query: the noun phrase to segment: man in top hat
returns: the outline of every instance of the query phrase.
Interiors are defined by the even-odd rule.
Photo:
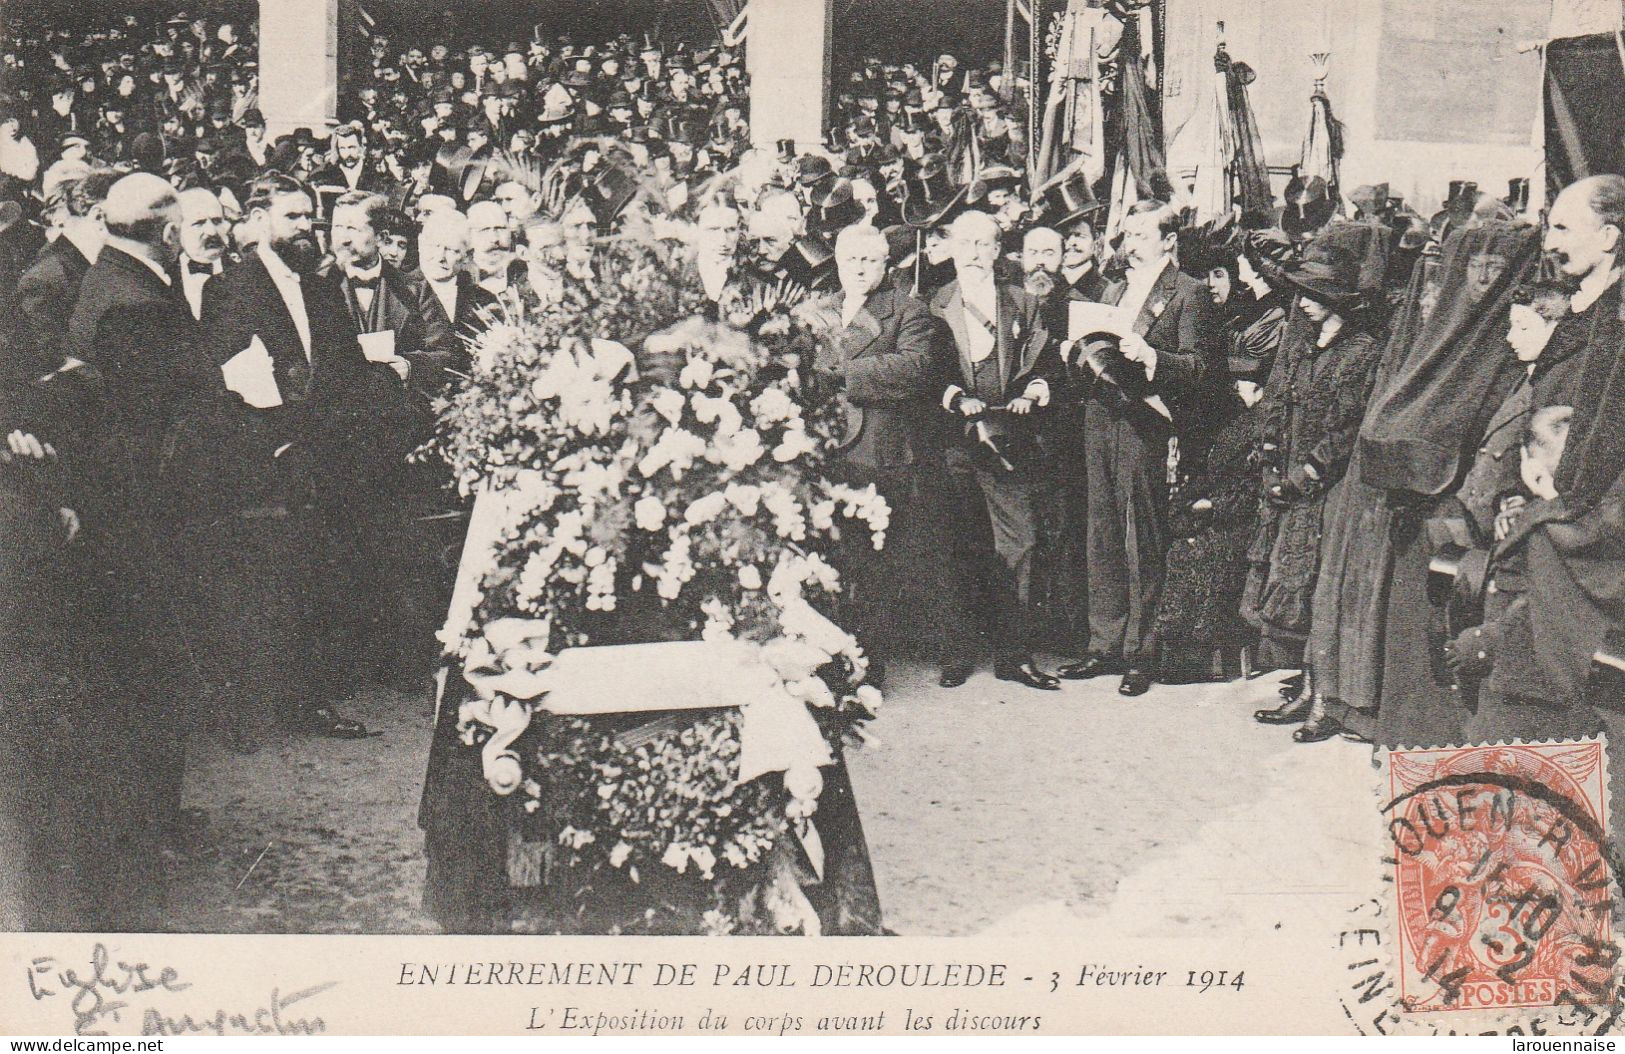
[[[952,334],[953,359],[940,401],[961,431],[959,448],[970,467],[967,491],[979,497],[991,524],[994,553],[980,550],[980,531],[965,523],[967,560],[960,572],[974,582],[977,565],[991,569],[994,599],[995,677],[1043,690],[1059,690],[1059,680],[1035,666],[1030,608],[1033,559],[1038,540],[1037,445],[1033,422],[1053,402],[1052,383],[1058,383],[1058,358],[1038,301],[1018,286],[999,282],[993,268],[999,256],[1001,234],[991,215],[968,210],[951,224],[956,278],[933,298],[931,310]],[[945,686],[963,682],[964,664],[944,669]]]
[[[1285,190],[1286,204],[1281,215],[1280,226],[1295,242],[1307,242],[1337,214],[1337,204],[1325,179],[1318,175],[1305,180],[1294,172]]]
[[[1089,504],[1087,525],[1089,638],[1084,658],[1059,669],[1062,678],[1083,679],[1121,672],[1120,695],[1137,696],[1149,689],[1156,657],[1149,653],[1163,580],[1167,540],[1165,521],[1167,460],[1173,427],[1171,404],[1224,366],[1212,316],[1212,300],[1202,282],[1181,272],[1174,258],[1180,220],[1176,211],[1161,202],[1147,201],[1135,206],[1123,222],[1123,251],[1130,264],[1127,276],[1104,291],[1103,302],[1120,307],[1128,331],[1112,334],[1122,356],[1091,357],[1083,426]]]
[[[944,287],[953,281],[955,273],[949,224],[965,206],[966,188],[952,186],[940,157],[932,154],[902,186],[901,215],[905,228],[898,236],[897,266],[892,280],[900,287],[929,302]]]

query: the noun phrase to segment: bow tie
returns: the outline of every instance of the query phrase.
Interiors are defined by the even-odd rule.
[[[186,273],[194,275],[212,275],[214,272],[214,267],[212,263],[202,263],[189,259],[185,261]]]
[[[376,290],[381,277],[381,269],[369,273],[354,271],[348,272],[348,280],[352,289],[359,289]]]

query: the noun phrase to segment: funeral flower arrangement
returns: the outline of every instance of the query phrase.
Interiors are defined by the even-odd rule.
[[[641,715],[528,718],[547,705],[548,666],[564,649],[668,641],[744,642],[775,689],[811,711],[828,743],[858,733],[880,704],[879,692],[863,683],[867,662],[856,640],[827,618],[841,586],[837,543],[883,546],[890,510],[876,492],[829,482],[824,471],[843,410],[804,383],[799,365],[812,334],[791,303],[762,291],[733,290],[717,323],[701,320],[702,295],[675,230],[619,236],[596,245],[590,265],[559,274],[549,302],[510,308],[474,342],[470,382],[443,404],[435,451],[449,462],[462,491],[500,498],[502,513],[485,555],[460,573],[473,584],[463,625],[454,616],[441,636],[479,690],[459,711],[463,743],[486,750],[488,782],[522,811],[521,825],[568,881],[646,883],[680,874],[708,881],[721,910],[706,925],[730,929],[740,912],[726,879],[766,860],[788,831],[805,834],[822,786],[816,765],[794,765],[762,775],[742,771],[742,711],[705,709],[678,720]]]

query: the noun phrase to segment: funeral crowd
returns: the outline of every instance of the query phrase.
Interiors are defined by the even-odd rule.
[[[1625,365],[1620,356],[1625,177],[1598,175],[1564,189],[1532,220],[1522,186],[1504,198],[1462,182],[1429,218],[1376,185],[1352,189],[1296,176],[1280,200],[1197,226],[1168,175],[1154,172],[1127,202],[1065,168],[1039,187],[1027,180],[1027,112],[996,62],[864,60],[840,69],[827,143],[751,148],[743,51],[627,37],[586,42],[525,29],[520,39],[468,40],[436,26],[371,35],[342,74],[339,124],[269,136],[259,108],[254,13],[221,5],[155,22],[130,16],[94,27],[12,19],[0,53],[0,565],[0,694],[8,752],[23,759],[4,811],[25,829],[27,928],[158,928],[163,850],[204,820],[180,806],[186,742],[204,735],[250,751],[275,727],[349,739],[372,734],[342,706],[364,684],[427,692],[468,507],[432,462],[412,456],[435,430],[434,403],[468,374],[467,338],[506,310],[548,300],[553,277],[607,234],[635,195],[696,224],[694,266],[719,319],[753,296],[789,297],[833,320],[804,370],[849,403],[841,469],[892,503],[889,544],[852,566],[845,618],[878,659],[911,653],[939,662],[943,688],[964,685],[987,649],[997,678],[1038,690],[1109,675],[1128,698],[1165,684],[1290,671],[1281,706],[1255,715],[1306,743],[1339,736],[1406,744],[1588,733],[1612,720],[1592,665],[1620,632],[1625,508]],[[115,902],[94,893],[112,881],[150,895]]]

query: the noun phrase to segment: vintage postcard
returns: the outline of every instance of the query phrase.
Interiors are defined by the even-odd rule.
[[[433,0],[12,0],[0,20],[0,1030],[15,1037],[788,1035],[793,1036],[1500,1035],[1605,1038],[1619,1026],[1625,665],[1625,183],[1621,5],[1611,0],[652,0],[436,4]]]

